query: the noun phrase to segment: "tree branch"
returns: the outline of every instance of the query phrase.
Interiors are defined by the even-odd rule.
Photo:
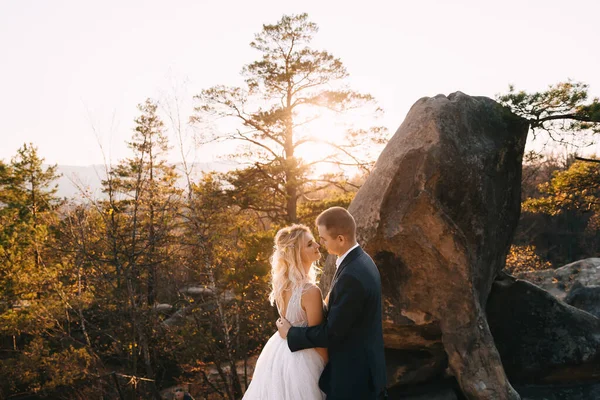
[[[576,156],[575,159],[578,160],[588,162],[596,163],[600,163],[600,160],[598,159],[592,159],[581,157]]]
[[[596,122],[592,118],[588,117],[581,116],[574,114],[561,114],[559,115],[553,115],[537,119],[529,119],[529,123],[540,125],[544,122],[554,120],[566,120],[564,119],[574,120],[582,122]]]

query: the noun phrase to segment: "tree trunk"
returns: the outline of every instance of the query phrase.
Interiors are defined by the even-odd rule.
[[[297,162],[295,158],[293,135],[292,102],[292,87],[291,82],[288,82],[287,102],[285,124],[285,164],[286,186],[286,210],[287,222],[291,224],[297,222],[298,175]]]

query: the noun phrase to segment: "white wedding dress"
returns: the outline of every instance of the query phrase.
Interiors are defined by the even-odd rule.
[[[268,341],[262,351],[257,361],[252,380],[242,400],[325,400],[325,395],[318,387],[319,378],[324,368],[325,364],[320,355],[313,349],[300,350],[293,353],[289,350],[287,340],[280,337],[280,333],[276,332]],[[306,313],[301,306],[302,286],[294,289],[288,303],[285,318],[294,326],[304,327],[308,326]]]

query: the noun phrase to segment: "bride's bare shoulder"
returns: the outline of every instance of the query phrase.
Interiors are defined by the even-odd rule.
[[[303,291],[302,296],[302,302],[303,308],[309,307],[312,305],[317,305],[322,308],[322,294],[320,288],[316,285],[311,283],[306,285]]]

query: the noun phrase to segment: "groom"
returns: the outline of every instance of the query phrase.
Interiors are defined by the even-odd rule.
[[[319,380],[320,389],[326,393],[328,400],[375,400],[384,398],[386,379],[382,325],[382,307],[380,274],[372,259],[360,248],[356,241],[356,225],[353,217],[346,209],[339,207],[332,207],[317,216],[316,223],[322,245],[327,249],[328,253],[338,256],[336,263],[336,270],[328,297],[328,312],[326,320],[320,325],[309,327],[292,327],[286,319],[277,320],[277,326],[282,339],[287,337],[289,349],[293,352],[304,349],[317,347],[328,348],[329,360]]]

